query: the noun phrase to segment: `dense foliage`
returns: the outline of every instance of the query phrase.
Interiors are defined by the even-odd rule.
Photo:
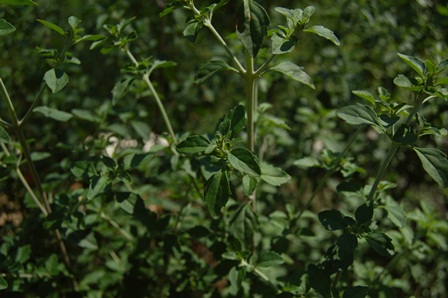
[[[440,1],[280,1],[229,0],[201,1],[109,1],[105,0],[63,1],[0,0],[0,297],[276,297],[445,297],[448,290],[448,162],[447,158],[448,96],[448,6]]]

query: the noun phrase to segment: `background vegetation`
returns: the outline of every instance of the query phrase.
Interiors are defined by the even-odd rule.
[[[147,85],[134,74],[138,72],[124,51],[104,47],[91,50],[92,40],[76,43],[64,52],[67,39],[36,19],[45,20],[66,30],[73,29],[67,21],[72,15],[82,21],[80,35],[108,35],[103,25],[113,25],[134,18],[124,32],[136,31],[138,37],[129,43],[129,48],[138,61],[149,58],[176,62],[175,66],[153,70],[151,80],[166,109],[177,138],[184,140],[188,135],[201,134],[213,138],[218,120],[238,104],[245,103],[245,87],[238,75],[228,71],[219,72],[200,84],[195,83],[196,73],[207,60],[227,59],[227,54],[209,30],[201,30],[194,44],[183,36],[189,12],[180,8],[161,18],[160,14],[167,6],[166,1],[40,1],[37,6],[0,5],[0,18],[13,24],[17,31],[0,37],[0,75],[19,115],[25,114],[41,89],[43,75],[57,63],[58,52],[68,59],[75,57],[82,63],[66,63],[63,67],[69,78],[67,86],[59,92],[43,91],[39,106],[53,110],[35,109],[23,127],[45,194],[51,204],[51,213],[45,216],[23,184],[22,174],[33,190],[37,188],[14,133],[8,130],[12,142],[1,137],[0,166],[0,296],[5,297],[116,297],[127,295],[138,297],[310,297],[314,295],[342,297],[442,297],[446,295],[448,280],[448,191],[438,186],[424,170],[418,157],[412,150],[399,150],[391,163],[381,186],[381,205],[375,213],[371,228],[387,235],[394,245],[382,254],[360,239],[351,264],[330,274],[319,267],[341,235],[324,228],[318,214],[326,209],[338,209],[344,214],[354,214],[361,201],[360,188],[371,184],[389,146],[388,139],[371,128],[362,130],[352,144],[342,167],[334,171],[329,165],[345,147],[355,130],[335,113],[343,107],[363,102],[352,90],[366,90],[377,96],[378,86],[387,89],[395,103],[411,104],[411,92],[393,83],[398,74],[415,77],[413,69],[396,54],[401,53],[437,63],[448,57],[448,6],[440,1],[266,1],[260,2],[269,14],[272,30],[284,22],[284,17],[275,11],[275,7],[304,8],[312,4],[316,10],[310,22],[330,28],[341,42],[339,47],[325,39],[303,33],[293,52],[278,58],[302,66],[314,81],[314,90],[274,72],[260,78],[257,154],[263,160],[284,170],[292,179],[280,186],[258,183],[256,214],[241,208],[245,196],[236,177],[232,178],[236,188],[221,217],[217,219],[210,215],[203,201],[204,185],[194,160],[174,154],[169,145],[173,139]],[[440,130],[438,135],[419,138],[419,146],[434,147],[447,153],[448,143],[442,128],[448,128],[448,103],[439,98],[430,101],[421,112],[425,119]],[[213,23],[240,60],[244,59],[243,48],[236,35],[234,15],[242,1],[230,1],[214,13]],[[260,61],[269,57],[269,37],[257,56]],[[4,99],[0,103],[0,118],[9,120]],[[331,293],[315,284],[325,284],[331,276]],[[201,9],[214,1],[197,1]],[[354,187],[356,192],[346,191],[341,185]],[[252,237],[245,249],[247,233]],[[246,267],[241,260],[252,260]]]

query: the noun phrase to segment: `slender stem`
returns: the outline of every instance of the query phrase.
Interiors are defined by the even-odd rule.
[[[217,31],[212,24],[210,19],[206,18],[204,21],[204,26],[206,26],[212,33],[218,41],[224,48],[230,57],[231,57],[238,69],[241,74],[244,74],[246,71],[238,59],[229,47],[225,41]]]
[[[134,240],[134,237],[121,227],[118,223],[103,212],[101,212],[100,216],[108,222],[122,234],[127,240],[132,241]]]
[[[34,109],[40,101],[41,98],[45,90],[46,86],[45,82],[42,82],[40,90],[32,104],[22,119],[19,121],[19,125],[22,126],[26,121],[29,117]]]
[[[274,55],[272,54],[269,58],[269,59],[264,62],[259,68],[260,69],[257,69],[255,73],[256,73],[257,76],[261,76],[266,69],[273,60],[275,59],[276,55]]]
[[[163,104],[161,100],[150,79],[149,80],[150,71],[148,71],[142,77],[145,82],[153,95],[164,120],[165,124],[172,139],[174,144],[177,144],[177,139],[173,129],[170,121]],[[128,56],[133,63],[137,66],[138,66],[138,62],[137,60],[130,51],[129,49],[125,49],[125,51]],[[177,154],[176,151],[175,154]]]
[[[6,127],[7,128],[11,128],[12,126],[11,124],[6,121],[2,119],[0,119],[0,126]]]
[[[328,180],[334,173],[339,167],[342,159],[347,153],[349,149],[356,139],[359,134],[365,126],[361,124],[356,130],[350,137],[350,138],[343,150],[334,162],[334,166],[331,170],[327,171],[323,178],[319,182],[319,183],[308,200],[295,218],[291,221],[290,226],[294,227],[303,214],[305,210],[308,210],[311,204],[317,195],[325,186]]]
[[[254,151],[255,145],[255,126],[254,124],[255,120],[254,116],[256,108],[255,104],[256,102],[256,77],[254,71],[254,59],[247,53],[247,71],[245,75],[246,80],[245,85],[246,83],[246,106],[248,119],[247,128],[247,148],[252,151]]]

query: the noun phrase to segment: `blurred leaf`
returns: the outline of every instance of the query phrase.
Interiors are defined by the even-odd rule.
[[[0,290],[3,290],[8,288],[8,284],[5,279],[1,276],[0,277]]]
[[[289,181],[291,178],[285,171],[280,168],[276,167],[273,166],[266,163],[261,163],[261,179],[270,184],[274,186],[279,186]]]
[[[23,245],[18,248],[15,258],[15,262],[22,264],[29,260],[31,253],[31,246],[29,245]]]
[[[385,208],[388,214],[388,218],[398,227],[400,228],[404,228],[406,223],[406,214],[402,207],[402,206],[397,203],[392,199],[388,197],[386,201],[386,205]]]
[[[225,62],[221,60],[212,60],[203,65],[202,66],[197,73],[195,77],[194,83],[199,84],[203,82],[217,72],[221,70],[231,70],[237,72],[238,72],[236,69],[230,66]]]
[[[211,234],[211,231],[207,228],[203,226],[195,226],[195,227],[188,229],[187,232],[190,236],[197,239],[205,237]]]
[[[322,26],[312,26],[302,31],[307,32],[308,32],[316,34],[329,40],[339,47],[340,43],[338,39],[334,34],[334,32]]]
[[[424,76],[425,66],[424,62],[419,59],[415,57],[406,55],[399,53],[398,52],[398,56],[406,63],[416,71],[419,75],[419,76],[423,78]]]
[[[256,268],[257,267],[269,267],[283,264],[284,262],[283,258],[278,254],[276,252],[268,251],[269,252],[264,252],[257,260]]]
[[[244,194],[247,196],[250,196],[255,190],[257,186],[258,182],[257,178],[253,176],[249,175],[244,175],[242,181]]]
[[[353,253],[356,248],[358,244],[357,238],[354,234],[344,233],[340,236],[339,236],[336,242],[336,245],[338,249],[338,255],[340,259],[344,259],[353,255]]]
[[[373,217],[373,205],[371,204],[365,203],[358,207],[355,213],[355,217],[357,222],[360,224],[365,224],[369,222]]]
[[[13,32],[17,29],[15,27],[4,19],[0,19],[0,36],[8,34]]]
[[[254,176],[261,176],[261,170],[256,157],[252,152],[245,148],[237,148],[232,150],[227,154],[227,158],[230,164],[237,170],[244,174],[248,174]]]
[[[233,216],[230,222],[231,232],[234,237],[240,241],[243,250],[248,249],[252,244],[254,232],[256,228],[257,224],[255,215],[256,216],[251,208],[250,204],[242,204],[237,210]]]
[[[352,91],[353,94],[366,100],[374,106],[375,106],[375,99],[373,95],[369,92],[364,90],[356,90]]]
[[[413,86],[412,82],[405,76],[403,75],[398,75],[394,80],[395,85],[396,85],[403,88],[412,88]]]
[[[203,23],[196,20],[192,20],[183,31],[183,35],[185,36],[187,40],[191,42],[195,42],[199,32],[203,25]]]
[[[381,128],[379,124],[379,119],[377,115],[373,109],[368,106],[360,104],[355,104],[357,105],[352,105],[344,107],[340,109],[336,112],[337,116],[339,117],[348,123],[352,125],[360,125],[365,124]]]
[[[407,125],[402,124],[395,133],[393,137],[393,140],[398,143],[405,145],[412,145],[417,141],[418,137],[412,130],[412,129]]]
[[[112,102],[114,106],[118,101],[119,100],[124,97],[131,87],[134,80],[131,78],[127,78],[116,83],[113,88],[112,91]]]
[[[444,188],[448,188],[448,161],[446,155],[442,152],[436,149],[432,148],[420,148],[414,147],[413,149],[417,154],[422,163],[422,165],[425,170],[440,186]]]
[[[201,135],[191,135],[193,136],[188,136],[185,140],[179,143],[176,148],[179,153],[186,154],[195,154],[204,152],[209,146],[210,145],[210,141],[205,137]]]
[[[268,15],[263,7],[255,1],[251,0],[243,1],[244,2],[238,9],[235,16],[237,25],[236,30],[238,39],[240,40],[251,57],[255,57],[261,47],[264,38],[267,34],[267,32],[270,22]]]
[[[72,114],[45,106],[39,106],[41,107],[37,107],[32,111],[42,113],[45,117],[54,119],[55,120],[63,122],[70,120],[73,116]]]
[[[325,297],[330,297],[331,295],[331,280],[330,276],[325,273],[325,271],[319,268],[315,265],[314,264],[310,264],[309,263],[307,272],[308,271],[310,287],[317,291],[317,292]]]
[[[289,61],[284,61],[270,69],[281,73],[287,76],[292,79],[310,87],[310,88],[315,89],[315,87],[312,81],[312,80],[307,73],[303,71],[303,67],[300,67],[293,63]]]
[[[3,127],[0,127],[0,143],[9,143],[11,140],[8,133],[7,133]]]
[[[244,267],[232,267],[230,271],[229,272],[229,281],[231,285],[230,289],[236,296],[236,294],[239,290],[240,289],[242,284],[245,279],[246,273],[246,271]]]
[[[228,173],[225,171],[219,171],[211,176],[207,181],[205,185],[204,198],[205,202],[212,217],[218,217],[221,211],[221,208],[225,206],[231,194],[230,186],[228,177]]]
[[[68,76],[63,70],[57,69],[52,69],[48,71],[47,71],[44,76],[44,80],[53,93],[55,93],[61,90],[66,86],[69,81],[69,77]]]
[[[391,255],[388,250],[393,250],[394,248],[393,244],[392,243],[392,239],[385,234],[383,233],[376,232],[371,234],[365,237],[370,246],[379,254],[383,256],[389,256]]]
[[[43,20],[39,19],[36,20],[48,28],[55,31],[56,32],[63,36],[64,34],[65,36],[65,30],[63,29],[59,26],[48,21]]]
[[[0,4],[13,5],[39,5],[35,2],[30,0],[0,0]]]
[[[357,286],[353,287],[350,287],[345,290],[342,298],[363,298],[367,297],[367,296],[369,289],[368,287],[362,286]]]

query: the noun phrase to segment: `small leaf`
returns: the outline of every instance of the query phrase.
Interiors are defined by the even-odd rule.
[[[360,224],[365,224],[369,222],[373,217],[373,208],[372,204],[363,203],[360,207],[358,207],[355,213],[355,217],[357,222]]]
[[[389,256],[391,255],[388,250],[388,249],[393,251],[394,247],[392,243],[392,239],[385,234],[383,233],[373,233],[365,237],[370,246],[378,253],[383,256]]]
[[[72,114],[45,106],[39,106],[41,107],[37,107],[32,111],[41,113],[46,117],[51,118],[58,121],[64,122],[70,120],[73,116]]]
[[[319,213],[318,216],[319,220],[324,227],[328,230],[342,230],[346,228],[347,224],[343,217],[343,215],[340,211],[336,210],[332,209],[334,210],[326,210]]]
[[[241,287],[242,284],[245,279],[246,273],[246,271],[244,267],[233,267],[229,272],[229,281],[231,285],[230,290],[236,295]]]
[[[398,52],[398,56],[405,62],[415,70],[419,75],[419,76],[423,78],[424,76],[425,66],[424,62],[419,59],[415,57],[406,55],[399,53]]]
[[[228,173],[225,171],[219,171],[211,176],[207,181],[205,185],[204,198],[205,202],[212,217],[216,217],[221,213],[221,208],[225,206],[231,194],[230,186],[228,178]]]
[[[0,36],[8,34],[13,32],[17,29],[15,27],[4,19],[0,19]]]
[[[59,91],[65,87],[69,81],[69,78],[67,74],[63,71],[59,69],[52,69],[48,71],[47,71],[44,76],[44,80],[53,93],[55,93]]]
[[[4,278],[0,276],[0,290],[4,290],[4,289],[8,288],[8,284]]]
[[[389,196],[386,201],[387,203],[385,207],[386,210],[388,214],[388,218],[398,227],[400,228],[404,228],[406,223],[406,214],[402,206],[397,203],[392,199]]]
[[[244,175],[242,181],[243,187],[243,191],[246,196],[250,196],[255,190],[257,186],[258,182],[257,178],[253,176],[249,175]]]
[[[322,269],[313,264],[309,264],[308,267],[308,272],[310,287],[317,291],[320,294],[325,297],[330,297],[331,295],[331,279],[329,275]]]
[[[127,78],[116,83],[113,88],[111,92],[112,92],[112,102],[114,106],[118,101],[119,100],[125,96],[125,95],[129,90],[134,80],[131,78]]]
[[[236,31],[238,39],[240,40],[251,57],[255,57],[261,47],[264,38],[267,34],[267,31],[270,24],[270,21],[267,13],[263,7],[255,1],[249,0],[243,3],[238,9],[236,13],[236,25],[237,23]]]
[[[240,131],[242,131],[246,124],[247,118],[246,120],[245,110],[243,106],[241,105],[237,105],[236,107],[231,110],[230,127],[231,135],[230,133],[230,138],[234,138]]]
[[[302,31],[307,32],[308,32],[316,34],[329,40],[339,47],[340,43],[338,39],[331,30],[322,26],[312,26]]]
[[[354,286],[356,287],[352,287],[348,288],[345,290],[342,298],[366,298],[369,290],[369,288],[364,286]]]
[[[230,66],[225,62],[221,60],[212,60],[203,65],[196,74],[194,82],[198,84],[203,82],[217,72],[223,70],[231,70],[237,72],[238,72],[236,69]]]
[[[205,137],[201,135],[193,135],[188,137],[184,141],[180,142],[176,147],[178,152],[184,154],[194,154],[201,153],[205,151],[206,151],[210,144],[210,141]]]
[[[413,86],[412,82],[406,76],[402,75],[398,75],[394,80],[394,84],[400,87],[405,88],[412,88]]]
[[[356,248],[358,244],[357,238],[355,235],[347,233],[343,233],[336,241],[336,245],[338,249],[338,255],[340,259],[344,259],[348,257],[353,256],[353,253]]]
[[[39,5],[35,2],[30,0],[0,0],[0,4],[11,5]]]
[[[393,137],[393,140],[398,143],[405,145],[412,145],[417,141],[418,137],[412,130],[412,129],[407,125],[402,124],[395,133]]]
[[[53,30],[61,35],[65,35],[65,31],[59,26],[50,22],[44,20],[38,19],[36,20],[41,23],[48,28],[52,30]]]
[[[353,94],[366,100],[374,106],[375,106],[375,99],[373,95],[369,92],[364,90],[356,90],[352,91]]]
[[[310,87],[310,88],[315,89],[315,87],[312,81],[312,80],[307,73],[302,70],[303,68],[298,66],[295,64],[289,61],[284,61],[270,69],[281,73],[287,76],[292,79]]]
[[[254,232],[257,225],[255,214],[251,208],[250,204],[242,204],[237,210],[230,221],[231,232],[234,237],[240,241],[243,250],[248,249],[252,244]]]
[[[280,168],[276,167],[273,166],[266,163],[262,163],[261,166],[261,179],[266,182],[274,186],[279,186],[289,181],[291,178],[285,171]]]
[[[183,33],[187,40],[191,42],[195,42],[199,32],[203,25],[203,23],[195,20],[191,22],[190,22],[184,30]]]
[[[292,36],[288,39],[284,38],[280,36],[276,33],[275,32],[272,36],[272,54],[276,55],[288,53],[294,50],[296,43],[297,45],[298,39],[294,36]]]
[[[422,165],[425,170],[440,186],[444,188],[448,188],[448,161],[446,155],[442,152],[436,149],[432,148],[421,148],[413,147],[414,151],[416,152],[422,163]]]
[[[252,152],[245,148],[237,148],[230,151],[227,155],[228,160],[231,165],[237,170],[244,174],[248,174],[254,176],[261,176],[261,170],[256,157]]]
[[[0,143],[9,143],[11,140],[8,133],[5,131],[3,127],[0,127]]]
[[[274,252],[270,251],[264,253],[258,258],[257,262],[256,267],[269,267],[283,264],[284,262],[283,258],[278,254]]]
[[[355,104],[357,105],[352,105],[344,107],[340,109],[336,112],[337,116],[344,120],[349,124],[354,125],[360,125],[365,124],[377,127],[383,129],[379,123],[379,119],[377,115],[373,109],[368,106],[360,104]]]

